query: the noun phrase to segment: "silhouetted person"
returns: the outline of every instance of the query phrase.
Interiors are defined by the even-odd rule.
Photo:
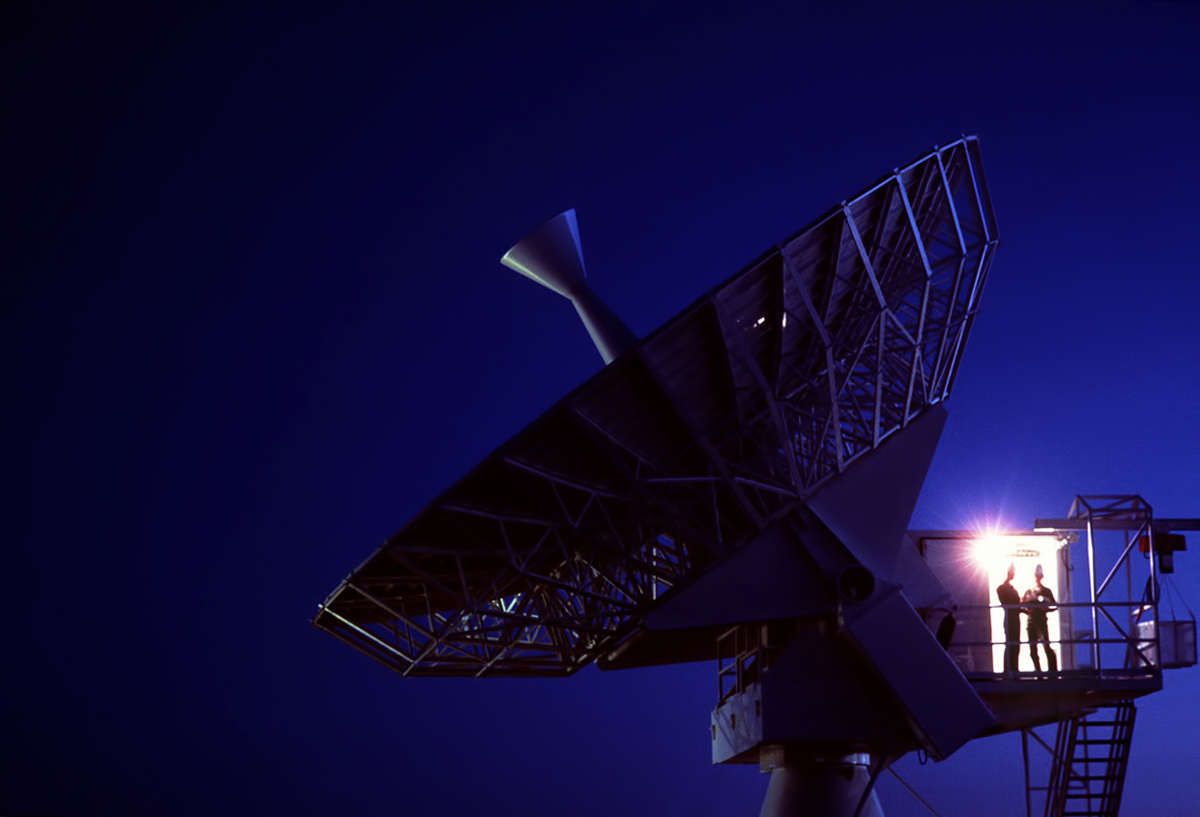
[[[1019,592],[1012,586],[1012,580],[1015,574],[1015,566],[1010,564],[1008,568],[1005,581],[997,587],[996,591],[1000,604],[1004,605],[1004,630],[1005,636],[1004,667],[1006,673],[1017,673],[1019,659],[1021,599]]]
[[[1056,652],[1051,648],[1049,637],[1047,614],[1057,609],[1055,596],[1050,589],[1043,586],[1042,581],[1044,574],[1042,565],[1038,564],[1035,569],[1035,586],[1026,591],[1022,599],[1028,615],[1027,631],[1031,655],[1035,669],[1040,677],[1042,673],[1038,650],[1039,642],[1043,647],[1047,657],[1048,671],[1056,676],[1058,669]]]

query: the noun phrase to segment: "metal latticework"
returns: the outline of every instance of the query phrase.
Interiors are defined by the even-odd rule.
[[[934,151],[844,203],[694,303],[571,393],[445,492],[345,579],[321,606],[314,624],[405,675],[564,675],[584,666],[630,635],[656,599],[758,532],[949,393],[998,238],[976,140],[971,136]]]

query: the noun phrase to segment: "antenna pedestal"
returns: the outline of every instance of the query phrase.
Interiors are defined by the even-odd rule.
[[[792,752],[790,747],[774,746],[763,749],[759,767],[771,773],[771,779],[759,817],[885,817],[874,790],[868,791],[870,776],[870,755],[863,753],[823,757]]]

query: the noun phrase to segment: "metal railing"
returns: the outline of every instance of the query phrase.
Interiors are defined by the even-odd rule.
[[[957,608],[955,636],[947,650],[962,672],[970,679],[998,678],[1014,674],[1006,672],[1005,649],[1018,650],[1017,677],[1045,677],[1052,673],[1044,643],[1055,653],[1056,677],[1135,678],[1154,678],[1161,674],[1160,626],[1168,623],[1155,620],[1155,607],[1139,601],[1060,602],[1047,612],[1048,637],[1045,642],[1032,642],[1029,635],[1027,605],[964,605]],[[1006,641],[1003,621],[1005,614],[1012,610],[1021,610],[1019,641]],[[1041,660],[1040,672],[1031,655],[1036,644]],[[1098,625],[1098,632],[1089,627],[1094,622]]]
[[[741,624],[730,628],[718,636],[718,705],[725,703],[731,696],[745,692],[752,685],[759,682],[796,630],[797,621],[775,621],[766,623]]]

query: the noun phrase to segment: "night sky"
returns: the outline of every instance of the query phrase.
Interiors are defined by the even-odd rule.
[[[308,625],[317,605],[370,551],[479,460],[602,365],[568,303],[500,266],[497,259],[532,227],[573,205],[593,286],[640,336],[814,218],[934,145],[979,133],[1002,239],[913,526],[961,528],[982,520],[1019,528],[1065,512],[1075,493],[1141,493],[1161,516],[1200,516],[1200,264],[1200,3],[1186,1],[850,3],[616,4],[210,3],[118,11],[101,4],[7,4],[0,23],[2,263],[3,539],[0,555],[0,815],[756,815],[768,780],[753,767],[711,767],[707,720],[717,694],[714,666],[703,664],[535,681],[402,679]],[[1123,815],[1196,815],[1200,670],[1181,670],[1140,707]],[[941,815],[1013,815],[1023,807],[1019,740],[1011,735],[973,743],[942,764],[897,763],[897,769]],[[1176,588],[1200,607],[1199,537],[1177,561]],[[886,776],[879,789],[889,816],[928,813]]]

